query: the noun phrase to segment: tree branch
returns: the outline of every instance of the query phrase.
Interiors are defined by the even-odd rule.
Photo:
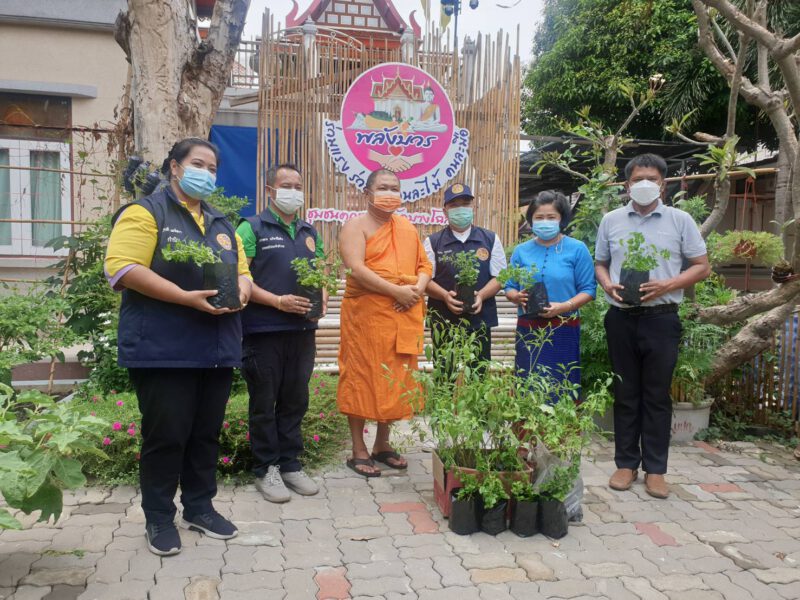
[[[800,279],[779,286],[768,291],[739,296],[726,305],[702,308],[697,313],[697,318],[702,322],[722,326],[744,321],[753,316],[786,304],[793,305],[792,300],[800,296]]]
[[[727,211],[730,197],[731,185],[731,181],[729,177],[725,177],[723,180],[715,182],[715,195],[714,206],[711,212],[702,224],[700,228],[701,235],[705,240],[711,232],[721,223]]]
[[[715,19],[710,19],[714,31],[717,35],[722,41],[724,46],[728,53],[731,60],[736,60],[736,53],[727,37],[724,33]]]
[[[739,33],[739,50],[736,58],[735,69],[730,85],[730,91],[725,139],[729,138],[735,134],[736,114],[738,102],[739,90],[741,88],[743,73],[747,50],[750,44],[750,40],[745,34]]]
[[[765,46],[778,58],[775,52],[782,44],[782,40],[777,36],[766,28],[749,18],[739,9],[728,0],[698,0],[709,7],[716,8],[720,13],[740,31],[757,40]]]

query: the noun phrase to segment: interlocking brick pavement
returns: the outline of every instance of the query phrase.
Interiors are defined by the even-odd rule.
[[[534,600],[548,598],[607,598],[611,600],[800,599],[800,465],[784,450],[764,444],[724,444],[720,449],[701,442],[671,448],[669,483],[673,494],[665,501],[648,497],[640,480],[627,492],[613,492],[605,485],[614,468],[611,443],[599,442],[584,461],[584,520],[571,525],[568,537],[555,541],[543,537],[519,538],[512,534],[459,536],[452,534],[432,498],[431,455],[413,447],[408,450],[409,471],[384,470],[382,478],[367,480],[340,466],[317,476],[322,492],[314,498],[293,497],[287,505],[274,505],[264,501],[252,485],[221,486],[216,508],[236,522],[241,535],[224,543],[181,529],[184,551],[176,557],[159,558],[146,551],[139,495],[134,487],[92,488],[66,494],[64,516],[58,523],[35,523],[35,516],[24,517],[25,531],[0,531],[0,598],[13,600],[73,598],[84,600],[250,600],[352,600],[366,598],[389,600]]]

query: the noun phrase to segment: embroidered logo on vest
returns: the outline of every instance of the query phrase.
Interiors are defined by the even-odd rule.
[[[484,261],[488,260],[490,255],[489,251],[486,248],[482,247],[476,251],[476,256],[479,260]]]
[[[310,236],[306,238],[306,242],[305,242],[307,247],[311,252],[315,252],[316,250],[316,244],[314,239],[313,236]]]
[[[230,237],[224,233],[220,233],[216,236],[216,240],[223,249],[228,250],[232,250],[232,243]]]

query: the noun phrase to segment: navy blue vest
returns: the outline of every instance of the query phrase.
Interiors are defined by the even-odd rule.
[[[241,320],[239,312],[215,316],[195,309],[154,299],[129,289],[124,289],[122,296],[118,337],[119,365],[131,368],[195,368],[238,367],[241,363]],[[237,264],[238,252],[233,225],[221,214],[202,202],[205,229],[203,233],[188,210],[178,200],[170,187],[165,187],[136,202],[153,215],[157,226],[158,238],[150,269],[157,274],[187,291],[203,289],[203,270],[192,263],[173,263],[163,259],[162,250],[168,244],[179,240],[202,242],[216,251],[224,263]]]
[[[279,223],[269,209],[265,209],[261,214],[247,218],[256,237],[256,254],[249,266],[254,281],[259,287],[277,295],[296,294],[297,277],[290,265],[292,260],[299,257],[311,259],[315,257],[317,233],[313,226],[299,218],[296,222],[295,239],[291,238],[283,225]],[[307,320],[303,316],[284,312],[272,307],[254,302],[250,302],[243,312],[242,319],[244,335],[259,333],[283,331],[297,331],[317,329],[317,322]]]
[[[455,290],[456,284],[454,267],[450,264],[441,260],[442,256],[456,252],[475,251],[479,259],[480,267],[476,290],[480,290],[491,280],[490,267],[490,259],[496,236],[493,232],[476,226],[472,226],[468,239],[464,242],[459,241],[453,234],[449,226],[430,236],[430,243],[435,256],[435,276],[432,280],[446,290]],[[442,318],[455,323],[464,318],[468,318],[472,327],[477,328],[484,323],[489,327],[495,327],[498,323],[495,297],[484,300],[481,312],[476,315],[455,315],[449,311],[443,301],[429,297],[428,306],[430,310],[435,310]]]

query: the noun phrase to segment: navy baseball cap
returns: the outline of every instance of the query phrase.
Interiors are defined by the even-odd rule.
[[[444,195],[444,203],[445,205],[450,202],[460,198],[464,198],[475,199],[470,189],[467,185],[456,183],[446,189]]]

